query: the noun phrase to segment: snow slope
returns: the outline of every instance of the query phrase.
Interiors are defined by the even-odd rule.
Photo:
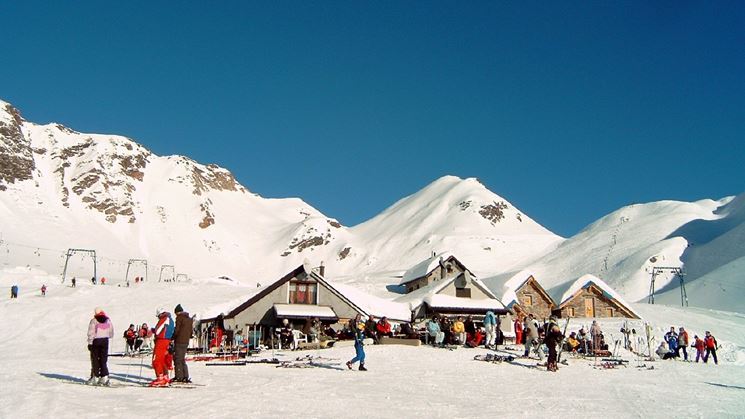
[[[644,362],[654,370],[636,368],[636,357],[622,350],[621,355],[630,361],[628,368],[609,370],[593,368],[594,361],[568,357],[569,364],[554,375],[533,367],[535,360],[520,360],[513,364],[490,364],[473,360],[474,355],[487,353],[484,349],[439,350],[434,348],[387,345],[366,347],[368,372],[348,371],[343,364],[354,352],[350,346],[320,351],[320,355],[339,360],[319,369],[286,369],[264,364],[239,367],[208,367],[198,362],[188,363],[192,379],[207,386],[189,390],[128,387],[104,389],[71,384],[87,377],[90,367],[85,342],[85,332],[94,307],[101,306],[111,315],[116,331],[111,351],[122,351],[125,342],[119,337],[129,323],[154,322],[156,306],[171,308],[180,302],[189,313],[201,313],[210,306],[243,294],[249,295],[255,288],[213,279],[199,284],[175,283],[146,283],[130,287],[96,286],[81,282],[75,289],[50,282],[47,298],[39,297],[36,287],[46,279],[39,277],[22,289],[19,300],[0,300],[0,323],[3,381],[0,393],[0,417],[119,418],[147,415],[158,417],[337,417],[341,418],[460,417],[544,417],[548,414],[572,417],[741,417],[745,411],[743,354],[745,341],[740,330],[744,320],[740,314],[639,304],[634,307],[652,322],[658,341],[670,325],[685,325],[692,335],[710,329],[722,344],[719,366],[671,361]],[[146,358],[108,358],[112,379],[115,383],[132,385],[150,380],[154,376]],[[621,319],[600,322],[608,337],[618,339]],[[288,359],[317,352],[272,353],[268,351],[258,356]],[[0,279],[0,287],[7,288],[12,279]],[[570,324],[570,330],[575,330],[583,324],[579,320]],[[629,325],[643,331],[641,321]],[[365,397],[375,402],[360,403]]]
[[[684,267],[688,274],[687,280],[692,281],[740,255],[745,255],[745,240],[741,240],[742,226],[741,202],[745,194],[737,198],[725,198],[717,201],[705,200],[694,202],[663,201],[644,204],[635,204],[619,209],[586,227],[583,231],[561,243],[556,250],[525,265],[535,273],[537,278],[546,290],[588,273],[596,275],[631,301],[645,300],[648,294],[651,268],[655,266],[674,267]],[[674,277],[662,275],[657,277],[656,286],[659,291],[674,280],[673,287],[677,282]],[[706,306],[716,307],[716,300],[700,301]],[[706,237],[710,240],[703,244],[697,238]],[[745,311],[745,305],[740,304],[737,311]]]

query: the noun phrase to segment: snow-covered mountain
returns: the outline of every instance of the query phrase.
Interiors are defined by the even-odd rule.
[[[684,266],[690,304],[745,312],[745,279],[742,268],[745,258],[745,195],[694,202],[664,201],[626,206],[602,218],[567,240],[554,234],[476,180],[445,175],[360,225],[348,228],[297,198],[268,199],[249,192],[228,170],[180,156],[157,156],[127,137],[81,133],[57,124],[38,125],[27,121],[10,104],[0,102],[0,269],[11,270],[21,266],[33,272],[62,273],[67,248],[95,249],[99,257],[99,274],[115,281],[124,280],[128,259],[147,259],[151,278],[159,276],[160,265],[176,265],[176,271],[195,277],[229,276],[248,283],[271,281],[308,259],[314,266],[324,261],[327,276],[389,299],[403,272],[436,252],[451,251],[480,278],[528,268],[548,290],[586,274],[597,275],[631,301],[645,300],[649,291],[650,269],[655,266]],[[675,277],[663,275],[657,279],[658,300],[674,303],[680,299]],[[90,276],[90,262],[78,254],[70,260],[70,275]]]
[[[737,311],[745,309],[742,299],[745,295],[745,274],[724,266],[741,264],[745,253],[745,193],[737,197],[691,202],[663,201],[624,207],[600,219],[564,242],[554,251],[527,264],[547,289],[589,273],[599,276],[631,301],[646,300],[649,293],[652,267],[683,267],[690,305]],[[664,274],[656,278],[656,291],[664,295],[655,300],[680,305],[679,279],[672,275]],[[739,297],[721,299],[726,292]],[[704,284],[708,284],[708,291],[698,291]],[[722,288],[716,285],[726,283],[731,286]]]
[[[101,260],[100,274],[117,280],[124,277],[128,259],[147,259],[151,267],[150,275],[157,275],[157,265],[176,265],[176,269],[193,277],[224,275],[249,281],[271,280],[309,258],[314,265],[324,261],[330,274],[359,281],[361,274],[384,271],[401,272],[432,252],[457,248],[458,254],[477,272],[492,272],[541,254],[562,240],[475,180],[445,176],[358,227],[348,228],[297,198],[267,199],[254,194],[238,183],[228,170],[212,165],[203,165],[183,156],[157,156],[130,139],[119,136],[80,133],[58,124],[38,125],[24,120],[19,112],[6,102],[0,102],[0,211],[5,252],[4,267],[26,266],[56,273],[62,271],[63,253],[68,248],[95,249]],[[70,273],[81,275],[91,270],[83,257],[74,258]]]

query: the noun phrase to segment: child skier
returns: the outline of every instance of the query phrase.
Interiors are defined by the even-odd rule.
[[[354,345],[356,353],[355,357],[346,363],[347,367],[351,370],[354,363],[360,361],[359,371],[367,371],[365,364],[365,358],[364,345],[363,341],[365,337],[365,324],[360,321],[357,326],[355,333],[355,341]]]
[[[43,284],[41,288],[41,295],[44,297],[46,294],[46,290],[47,288],[45,284]]]
[[[696,356],[696,361],[694,362],[698,363],[700,359],[704,359],[704,353],[705,345],[703,340],[701,339],[696,335],[694,337],[694,344],[692,345],[696,350],[697,351]]]
[[[169,385],[168,373],[169,365],[171,367],[172,357],[169,353],[169,348],[174,330],[175,326],[171,315],[162,308],[158,308],[155,313],[159,319],[154,331],[155,341],[154,355],[152,363],[153,368],[156,374],[156,379],[151,382],[149,386],[160,387]]]
[[[104,311],[100,308],[94,309],[94,316],[89,323],[87,335],[88,349],[91,354],[92,373],[87,384],[109,386],[109,372],[107,366],[107,361],[109,341],[113,336],[113,326],[110,320]]]

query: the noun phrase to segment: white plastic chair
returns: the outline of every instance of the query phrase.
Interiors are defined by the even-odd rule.
[[[293,330],[293,350],[298,348],[300,343],[303,342],[308,343],[307,335],[303,334],[300,330]]]

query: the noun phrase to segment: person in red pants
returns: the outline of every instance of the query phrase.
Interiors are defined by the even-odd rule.
[[[523,343],[522,339],[523,333],[523,325],[522,321],[521,316],[517,315],[515,318],[514,323],[514,329],[516,337],[515,338],[515,345],[519,345]]]
[[[172,356],[169,352],[169,348],[174,331],[175,325],[170,313],[161,308],[156,309],[158,320],[154,330],[155,344],[153,355],[153,360],[152,365],[156,375],[156,379],[150,383],[150,386],[167,386],[169,383],[168,370],[172,368]]]

